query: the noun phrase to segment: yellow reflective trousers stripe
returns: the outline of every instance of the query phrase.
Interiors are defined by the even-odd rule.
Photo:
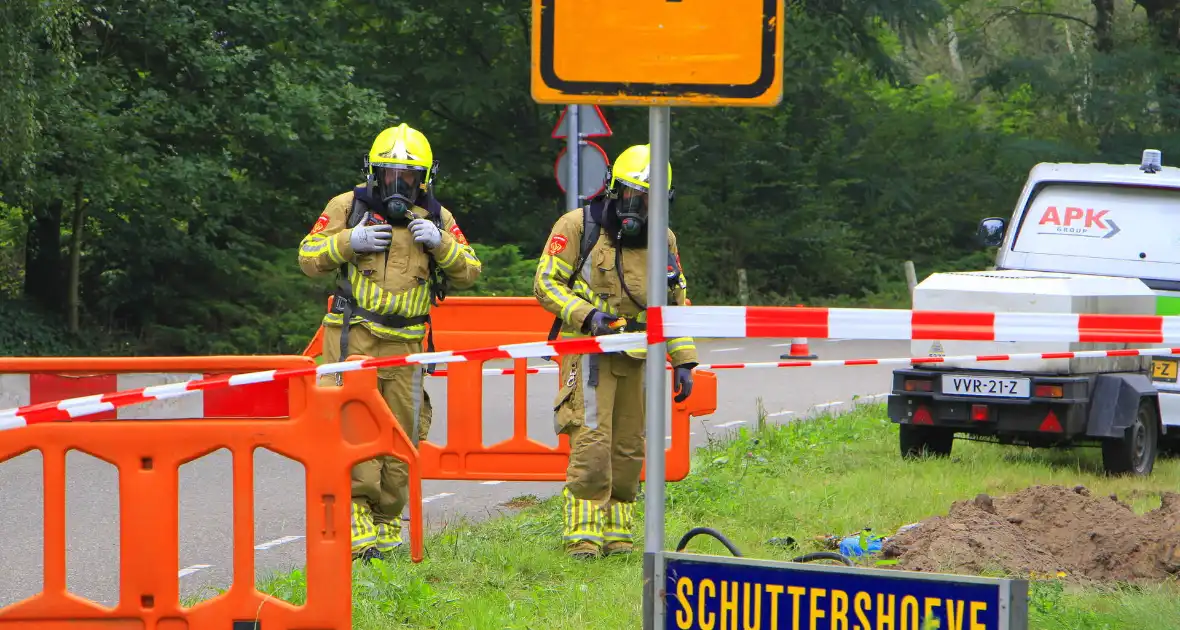
[[[379,551],[388,551],[402,545],[403,541],[401,535],[401,527],[400,523],[380,523],[376,525],[376,546]]]
[[[601,543],[603,539],[603,525],[601,511],[593,501],[578,499],[567,489],[563,489],[563,541],[568,542],[584,540]]]
[[[633,503],[612,502],[605,511],[604,538],[606,542],[633,541]]]
[[[353,502],[351,514],[351,549],[354,554],[377,542],[377,532],[369,507]]]

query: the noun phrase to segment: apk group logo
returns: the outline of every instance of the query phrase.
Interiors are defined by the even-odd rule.
[[[1089,238],[1109,239],[1121,231],[1117,224],[1108,216],[1110,211],[1105,209],[1097,211],[1091,208],[1067,207],[1060,209],[1056,206],[1047,206],[1038,222],[1038,234],[1053,235],[1062,235]]]

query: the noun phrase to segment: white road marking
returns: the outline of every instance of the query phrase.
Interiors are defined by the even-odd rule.
[[[259,544],[255,546],[255,550],[267,550],[274,547],[298,540],[303,538],[303,536],[284,536],[284,537]]]
[[[285,536],[280,538],[258,544],[253,549],[263,551],[304,538],[304,536]],[[206,564],[194,564],[178,571],[178,578],[182,578],[208,568],[212,568],[212,565]]]
[[[712,351],[718,353],[723,352],[728,352],[742,350],[742,348],[738,347],[735,347],[731,348],[723,348],[714,350]]]
[[[726,428],[747,423],[743,420],[736,420],[716,425],[713,425],[717,428]]]
[[[497,480],[493,480],[491,481],[487,481],[481,482],[481,485],[495,485],[500,484],[505,482]]]
[[[771,344],[770,347],[788,347],[792,345],[791,343],[781,343],[777,344]]]
[[[445,492],[434,495],[429,496],[422,499],[423,504],[431,502],[437,499],[444,498],[450,496],[454,494]]]
[[[767,417],[777,417],[781,416],[794,414],[794,412],[790,410],[783,410],[776,412],[767,414]]]
[[[203,569],[209,568],[213,565],[203,564],[195,564],[178,571],[178,578],[182,578],[189,575],[193,574]]]

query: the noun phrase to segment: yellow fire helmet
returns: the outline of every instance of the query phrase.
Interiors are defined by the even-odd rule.
[[[632,145],[625,150],[617,157],[608,174],[608,194],[613,197],[618,197],[621,191],[617,188],[617,182],[645,193],[650,189],[650,145]],[[669,160],[668,173],[669,201],[673,198],[672,175],[672,168]]]
[[[380,132],[372,144],[365,161],[365,170],[369,186],[380,200],[386,200],[395,195],[409,197],[412,202],[417,195],[410,196],[404,181],[399,177],[394,179],[394,186],[386,186],[382,169],[391,169],[397,172],[409,171],[413,174],[411,188],[417,188],[426,193],[430,193],[438,163],[434,160],[430,145],[425,135],[404,123],[394,127],[389,127]]]

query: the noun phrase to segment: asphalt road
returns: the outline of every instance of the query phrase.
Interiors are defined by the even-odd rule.
[[[891,367],[859,366],[855,367],[718,370],[718,406],[715,414],[693,420],[691,441],[694,447],[704,444],[710,435],[719,435],[756,420],[759,401],[772,421],[783,422],[817,412],[850,407],[854,396],[879,400],[889,389]],[[116,604],[118,593],[118,493],[114,468],[88,456],[71,452],[67,460],[67,586],[72,592],[107,606]],[[180,474],[180,582],[182,596],[210,595],[231,584],[231,460],[224,449],[182,467]],[[40,592],[42,579],[40,455],[28,453],[0,465],[0,529],[5,535],[0,547],[0,608]],[[303,465],[269,452],[259,452],[255,460],[255,548],[256,578],[300,566],[304,563]],[[424,520],[428,529],[463,518],[478,519],[501,513],[503,503],[516,496],[530,494],[545,498],[560,491],[561,483],[424,481]],[[702,363],[721,363],[774,361],[789,350],[789,339],[735,339],[700,343]],[[550,410],[556,385],[553,373],[529,376],[529,436],[555,446]],[[908,342],[812,341],[809,348],[823,359],[909,356]],[[485,376],[485,443],[491,444],[510,437],[512,410],[511,397],[491,397],[491,386],[498,381],[511,385],[511,376]],[[430,378],[426,381],[435,409],[430,441],[445,442],[447,378]]]

